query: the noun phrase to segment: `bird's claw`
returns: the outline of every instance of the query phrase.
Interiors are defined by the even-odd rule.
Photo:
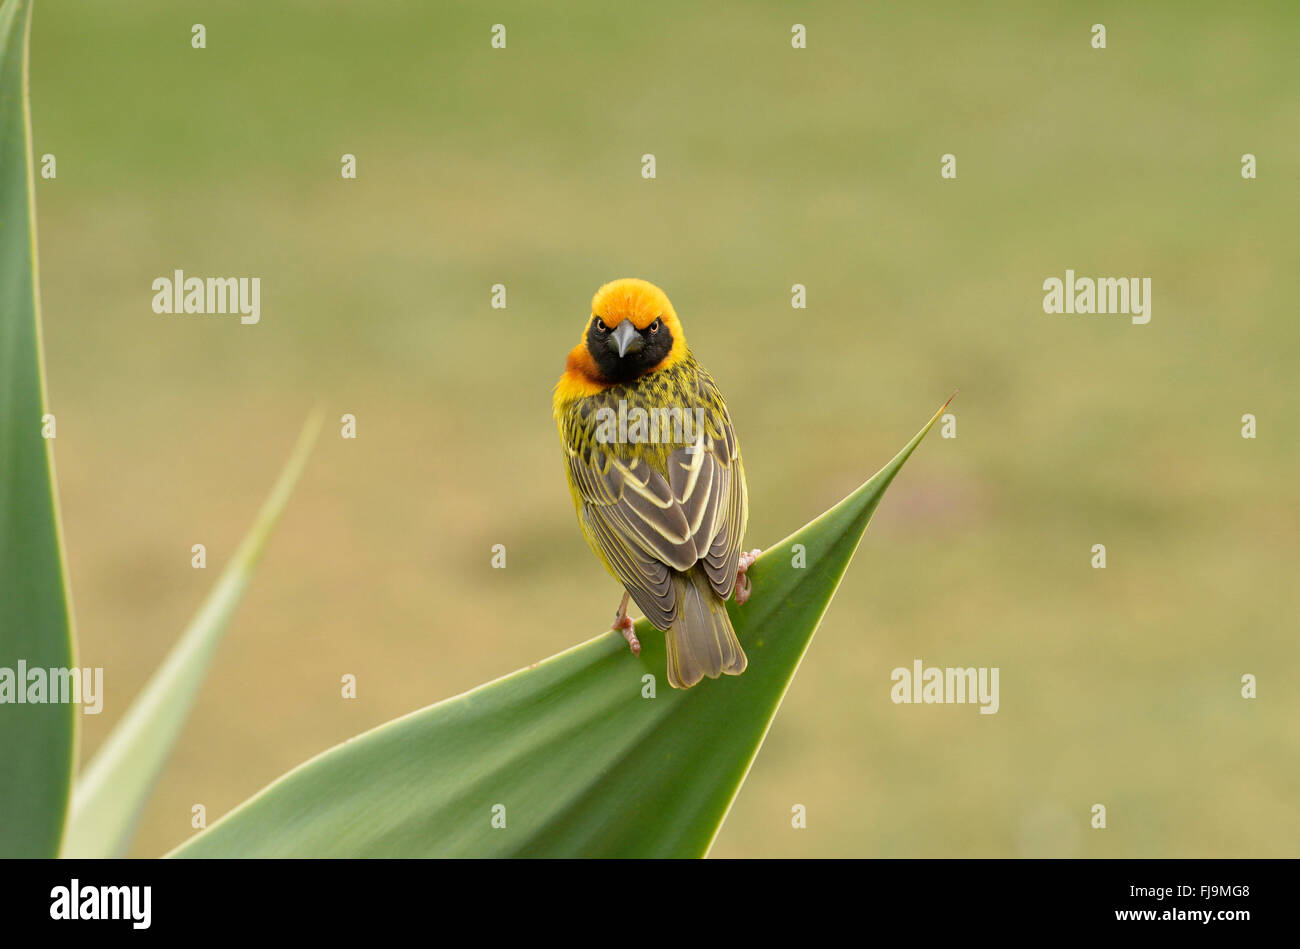
[[[752,585],[747,575],[747,570],[757,559],[762,552],[760,549],[755,549],[747,553],[742,552],[738,562],[735,589],[735,601],[738,605],[742,605],[750,598],[752,591]]]
[[[639,640],[634,631],[634,623],[630,616],[624,615],[616,619],[611,629],[622,633],[627,642],[632,653],[636,656],[640,655],[641,647]]]

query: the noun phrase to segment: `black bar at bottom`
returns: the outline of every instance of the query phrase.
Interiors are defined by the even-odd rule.
[[[1286,925],[1297,863],[1289,860],[927,860],[730,861],[186,861],[1,861],[0,922],[7,935],[100,932],[139,939],[151,934],[339,936],[349,931],[372,935],[399,928],[452,937],[582,933],[604,941],[659,935],[725,933],[729,942],[749,930],[776,939],[774,927],[844,926],[866,938],[898,928],[923,940],[942,933],[975,934],[1098,930],[1183,936],[1198,931],[1230,936],[1250,927]]]

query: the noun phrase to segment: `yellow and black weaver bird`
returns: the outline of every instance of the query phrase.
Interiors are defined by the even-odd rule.
[[[641,650],[626,611],[630,596],[653,626],[666,632],[668,680],[674,688],[689,688],[706,676],[741,675],[748,663],[724,606],[734,589],[739,604],[749,597],[749,583],[743,574],[760,551],[742,554],[741,545],[747,519],[747,491],[739,447],[725,401],[709,373],[691,355],[679,319],[663,290],[644,280],[626,278],[605,284],[595,293],[580,343],[571,351],[554,395],[554,410],[564,450],[568,480],[582,530],[597,556],[626,589],[612,629],[621,630],[635,655]],[[618,428],[618,437],[611,438],[612,419],[632,417],[634,424]],[[639,408],[652,419],[649,429],[634,423]],[[681,420],[677,429],[662,421],[670,417]]]

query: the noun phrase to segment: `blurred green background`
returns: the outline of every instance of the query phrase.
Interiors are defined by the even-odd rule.
[[[887,496],[716,843],[714,855],[1295,856],[1300,849],[1300,703],[1297,699],[1297,353],[1300,8],[1293,4],[749,4],[722,10],[689,3],[613,4],[169,3],[37,3],[32,40],[35,153],[57,155],[58,179],[37,181],[46,348],[63,513],[83,665],[105,666],[105,713],[83,717],[83,762],[169,648],[248,525],[313,403],[358,416],[355,442],[327,428],[141,825],[134,854],[156,855],[189,835],[192,804],[218,816],[303,759],[366,728],[546,656],[601,631],[620,594],[580,537],[563,477],[549,394],[600,282],[629,274],[657,281],[672,297],[696,353],[725,389],[744,449],[751,497],[750,543],[767,547],[832,504],[881,466],[957,386],[957,439],[930,437]],[[1152,277],[1152,321],[1043,314],[1041,282],[1069,268],[1083,275]],[[889,671],[919,658],[928,665],[1000,667],[1001,710],[891,704]],[[153,314],[151,280],[180,268],[190,275],[262,277],[262,320]],[[1242,153],[1258,155],[1259,180],[1240,178]],[[1093,803],[1108,806],[1108,829],[1088,827]],[[791,23],[807,25],[808,49],[790,48]],[[340,179],[342,154],[357,155],[359,179]],[[190,568],[192,544],[207,544],[209,569]],[[508,310],[489,307],[492,284],[508,286]],[[1259,698],[1240,698],[1242,674],[1259,676]],[[791,284],[807,285],[807,310],[790,309]],[[942,154],[956,154],[958,179],[940,180]],[[343,674],[358,676],[358,699],[339,698]],[[507,25],[507,49],[489,48],[492,24]],[[1090,568],[1092,544],[1107,545],[1108,569]],[[1239,436],[1245,412],[1258,415],[1258,439]],[[207,49],[190,48],[191,24],[206,24]],[[489,567],[495,543],[508,546],[507,570]],[[794,803],[808,807],[807,830],[789,826]],[[656,155],[658,179],[642,180],[640,157]],[[1090,47],[1094,22],[1107,26],[1108,49]]]

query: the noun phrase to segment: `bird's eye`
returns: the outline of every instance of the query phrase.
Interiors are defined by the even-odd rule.
[[[650,333],[654,334],[658,333],[661,324],[658,318],[648,327]]]
[[[595,327],[597,331],[602,333],[607,332],[609,328],[602,319],[597,317],[595,320]]]

